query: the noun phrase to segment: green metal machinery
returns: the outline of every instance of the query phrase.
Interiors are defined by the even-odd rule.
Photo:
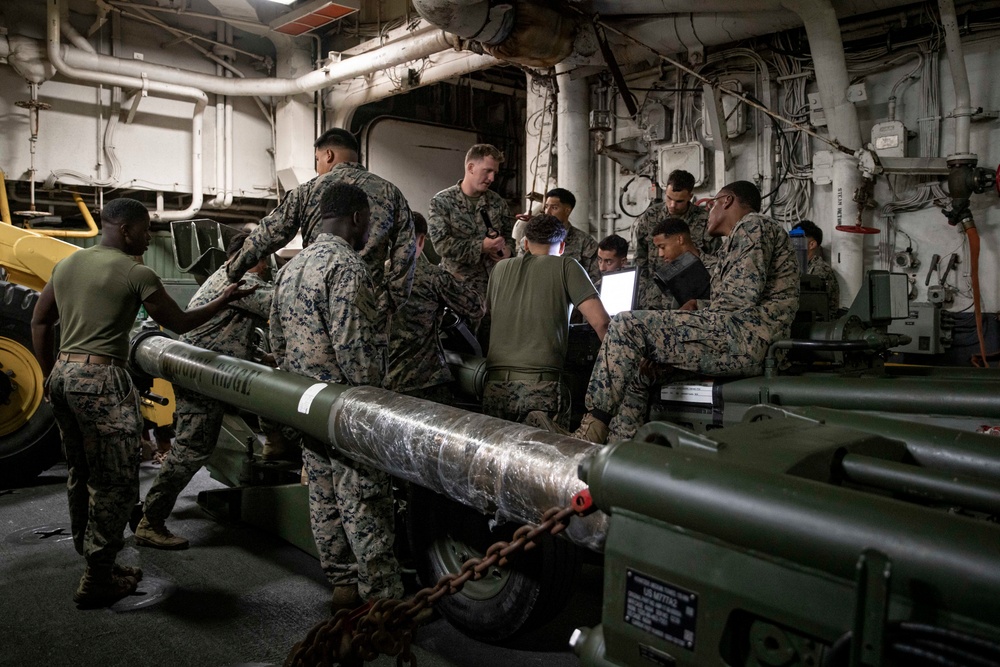
[[[647,423],[633,441],[599,448],[568,437],[374,388],[331,385],[199,349],[151,332],[133,342],[133,365],[144,372],[291,425],[361,461],[440,494],[498,522],[533,523],[548,508],[567,505],[574,494],[588,486],[601,512],[572,522],[566,536],[575,544],[605,554],[603,625],[577,631],[571,643],[588,665],[847,665],[919,665],[910,658],[931,656],[933,664],[996,664],[1000,657],[1000,529],[993,521],[1000,508],[1000,443],[990,436],[829,409],[795,409],[761,406],[745,411],[743,422],[701,434],[667,423]],[[448,619],[472,634],[495,639],[510,636],[533,618],[529,612],[470,623],[477,605],[505,600],[506,590],[528,585],[499,577],[491,585],[469,592],[463,604],[442,610]],[[249,486],[238,493],[263,508],[260,487]],[[444,505],[442,523],[457,523]]]
[[[585,665],[986,665],[1000,662],[1000,527],[994,522],[1000,505],[1000,444],[988,436],[938,430],[914,441],[870,432],[865,427],[891,430],[898,420],[878,419],[850,428],[851,415],[830,410],[800,411],[761,407],[750,410],[747,422],[700,436],[665,422],[647,424],[635,441],[605,447],[580,466],[596,505],[611,516],[605,551],[604,607],[601,627],[577,630],[571,642]]]

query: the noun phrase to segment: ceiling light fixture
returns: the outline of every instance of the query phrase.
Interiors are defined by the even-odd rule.
[[[275,31],[290,35],[300,35],[333,22],[359,10],[361,0],[314,0],[298,8],[271,21],[269,25]]]

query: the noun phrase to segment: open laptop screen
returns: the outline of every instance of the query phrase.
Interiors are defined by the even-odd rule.
[[[637,268],[627,268],[611,273],[603,274],[600,289],[600,298],[609,315],[612,316],[620,312],[634,309],[637,286]]]

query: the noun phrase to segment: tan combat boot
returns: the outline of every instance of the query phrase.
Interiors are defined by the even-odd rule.
[[[340,585],[334,587],[331,599],[331,609],[334,614],[341,610],[348,609],[355,609],[363,603],[358,591],[357,585],[353,584],[349,585]]]
[[[609,434],[609,429],[607,425],[595,417],[591,413],[587,413],[583,416],[579,428],[570,435],[575,438],[597,444],[605,444]]]
[[[138,583],[135,578],[114,573],[113,568],[108,566],[88,566],[73,596],[73,600],[82,608],[96,608],[109,606],[121,599],[135,592]]]
[[[129,577],[136,580],[137,583],[143,579],[143,571],[138,567],[123,565],[116,562],[113,566],[112,574],[121,577]]]
[[[135,530],[135,543],[139,545],[168,550],[180,550],[188,548],[189,544],[187,539],[173,534],[166,528],[165,523],[153,524],[144,516]]]

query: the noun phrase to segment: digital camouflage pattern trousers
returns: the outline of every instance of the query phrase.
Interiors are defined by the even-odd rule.
[[[49,395],[65,449],[68,468],[67,485],[72,536],[76,551],[85,557],[89,566],[111,566],[123,545],[123,533],[132,509],[138,498],[138,470],[141,453],[140,436],[143,422],[139,409],[139,397],[125,368],[109,365],[83,364],[57,361],[48,381]]]
[[[483,390],[482,409],[485,414],[515,422],[522,423],[528,414],[533,411],[543,411],[563,428],[568,428],[571,414],[571,396],[568,387],[562,381],[516,380],[487,380]]]
[[[365,600],[380,598],[401,598],[404,592],[399,565],[393,552],[394,532],[393,501],[389,474],[349,460],[306,436],[302,452],[309,483],[310,520],[322,568],[333,586],[348,586],[357,582],[359,594]]]
[[[144,502],[144,514],[149,522],[158,525],[166,520],[173,508],[179,495],[213,452],[217,444],[224,413],[224,405],[220,402],[197,393],[175,386],[176,414],[175,440]]]

